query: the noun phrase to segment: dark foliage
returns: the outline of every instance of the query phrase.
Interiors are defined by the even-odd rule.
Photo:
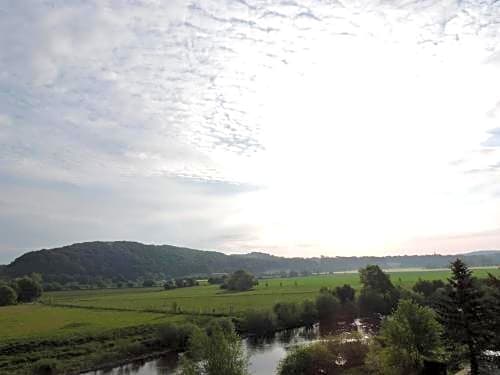
[[[255,334],[259,336],[266,336],[271,334],[276,331],[276,323],[273,314],[269,311],[250,310],[245,312],[241,324],[241,328],[243,331]]]
[[[306,326],[310,326],[317,322],[319,318],[318,312],[315,303],[309,300],[306,300],[302,302],[300,315],[301,322]]]
[[[48,283],[43,283],[43,290],[46,291],[59,291],[63,290],[63,287],[60,283],[56,282],[50,282]]]
[[[335,319],[337,315],[340,311],[340,303],[338,299],[333,294],[329,293],[323,293],[325,292],[319,294],[317,298],[315,303],[319,318],[322,319]]]
[[[349,301],[354,303],[355,295],[355,289],[350,286],[351,285],[345,284],[343,286],[335,288],[335,295],[339,298],[340,302],[344,304],[345,303]]]
[[[219,285],[224,284],[224,283],[228,276],[226,275],[222,275],[224,276],[213,276],[208,278],[208,283],[212,285]]]
[[[32,367],[32,374],[35,375],[54,375],[58,373],[59,365],[57,361],[58,360],[50,359],[44,359],[37,361]]]
[[[416,292],[421,294],[426,297],[429,297],[435,293],[439,288],[443,288],[445,287],[445,283],[441,280],[423,280],[419,278],[419,279],[414,285],[412,289]]]
[[[399,293],[390,280],[389,276],[382,271],[378,265],[370,265],[359,270],[360,280],[362,284],[362,287],[358,301],[360,314],[366,316],[371,316],[379,314],[384,315],[389,315],[396,306],[399,299]]]
[[[37,299],[41,296],[42,292],[42,287],[39,281],[27,276],[17,279],[13,282],[13,286],[17,293],[19,302],[31,302]]]
[[[189,337],[196,328],[196,326],[189,324],[176,325],[170,324],[166,324],[158,327],[158,341],[162,346],[176,351],[180,351],[186,349],[188,342]]]
[[[15,290],[9,286],[4,284],[0,284],[0,306],[4,306],[16,304],[17,300],[17,294]]]
[[[274,306],[273,310],[275,314],[278,326],[281,328],[290,328],[295,327],[301,325],[301,312],[299,306],[295,303],[278,303]]]
[[[254,286],[258,284],[258,282],[253,275],[246,271],[242,270],[238,270],[229,276],[226,281],[224,285],[226,289],[233,291],[245,291],[250,290]]]
[[[308,346],[299,346],[288,353],[284,360],[282,360],[277,371],[278,375],[300,375],[335,374],[348,373],[347,371],[358,368],[362,369],[364,363],[364,359],[368,351],[367,345],[359,341],[340,342],[335,340],[318,342]],[[340,357],[343,361],[338,361]]]
[[[465,345],[467,349],[467,355],[470,365],[470,370],[472,375],[479,375],[480,358],[483,350],[487,349],[489,344],[492,340],[492,336],[491,326],[494,320],[487,309],[483,292],[479,287],[478,282],[472,277],[472,273],[468,267],[458,258],[451,266],[452,276],[448,281],[448,285],[445,292],[442,295],[437,307],[441,321],[445,328],[445,336],[452,350],[458,345]]]

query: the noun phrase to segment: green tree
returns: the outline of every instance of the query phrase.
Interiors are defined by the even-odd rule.
[[[335,288],[335,293],[336,295],[339,299],[342,304],[343,304],[349,301],[353,302],[355,298],[355,289],[353,288],[348,284],[344,284],[343,286],[339,286]]]
[[[15,290],[9,286],[4,284],[0,284],[0,306],[4,306],[11,305],[15,304],[17,300],[17,295]]]
[[[399,299],[399,293],[390,280],[389,276],[382,271],[378,265],[369,265],[368,266],[359,270],[360,280],[362,284],[362,287],[358,301],[360,313],[363,315],[375,315],[377,314],[386,315],[390,314],[397,304]]]
[[[276,328],[275,320],[273,315],[270,311],[260,310],[247,310],[243,317],[242,325],[244,330],[255,334],[259,336],[263,336],[268,335],[274,332]]]
[[[316,307],[320,319],[334,319],[338,313],[340,309],[340,303],[338,299],[329,292],[320,293],[316,299]]]
[[[375,265],[369,265],[364,268],[361,268],[359,271],[360,280],[364,288],[368,288],[375,291],[383,294],[392,291],[394,287],[388,275],[381,270],[379,266]]]
[[[360,373],[358,372],[347,372],[356,368],[359,370],[362,368],[367,351],[366,345],[360,339],[346,340],[342,337],[337,339],[321,341],[307,346],[299,346],[289,352],[285,358],[280,362],[277,372],[278,375],[312,375],[323,374]]]
[[[449,340],[450,346],[454,347],[458,344],[465,345],[467,349],[467,355],[470,365],[470,369],[471,375],[477,375],[479,372],[479,360],[482,352],[488,345],[492,338],[490,328],[488,325],[491,320],[485,304],[483,293],[479,287],[477,281],[472,277],[472,273],[465,263],[457,258],[451,265],[452,276],[448,280],[448,286],[437,305],[440,319],[445,328],[445,335]]]
[[[388,315],[392,312],[394,304],[393,299],[384,294],[379,293],[371,289],[363,288],[360,292],[358,303],[359,309],[361,316],[374,316],[378,314],[384,315]]]
[[[314,324],[318,319],[318,312],[316,306],[314,302],[310,300],[305,300],[302,302],[301,309],[301,315],[300,315],[302,323],[307,326],[310,326]]]
[[[183,324],[179,325],[175,325],[168,323],[163,325],[159,325],[157,329],[157,339],[160,344],[165,347],[177,351],[186,349],[188,342],[189,338],[194,331],[198,328],[192,324],[188,323]]]
[[[16,279],[15,283],[18,296],[18,302],[31,302],[37,299],[41,296],[42,292],[42,288],[41,284],[37,281],[29,277],[26,276],[22,278]]]
[[[500,332],[500,280],[496,277],[489,273],[486,282],[488,288],[486,298],[486,305],[491,317],[489,321],[490,329],[491,332]],[[495,335],[492,341],[492,349],[495,351],[500,351],[500,335]]]
[[[374,340],[367,362],[374,371],[380,374],[395,374],[399,375],[416,374],[422,370],[424,359],[437,359],[442,353],[442,347],[440,338],[442,328],[436,319],[434,311],[430,308],[421,306],[409,300],[402,300],[394,313],[383,322],[379,335]]]
[[[441,280],[423,280],[419,278],[412,288],[415,292],[419,293],[426,297],[429,297],[436,292],[437,289],[445,287],[445,283]]]
[[[258,283],[254,276],[248,272],[242,270],[238,270],[231,275],[226,281],[225,285],[228,290],[237,291],[245,291],[250,290],[254,286],[258,284]]]
[[[292,302],[288,303],[278,303],[274,305],[273,310],[275,314],[278,325],[283,328],[289,328],[297,326],[301,323],[301,315],[297,304]]]
[[[182,362],[182,375],[248,375],[248,361],[244,351],[240,337],[236,333],[233,326],[228,326],[227,321],[219,323],[217,321],[210,325],[210,329],[205,332],[196,329],[192,334],[189,340],[189,349],[185,358]]]

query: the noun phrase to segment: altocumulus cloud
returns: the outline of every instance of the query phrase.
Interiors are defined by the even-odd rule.
[[[377,180],[402,188],[400,180],[416,172],[418,179],[433,178],[443,171],[431,169],[438,164],[453,176],[450,181],[464,184],[454,199],[470,198],[473,202],[498,197],[498,175],[489,172],[499,161],[499,78],[500,4],[494,1],[252,1],[238,0],[160,1],[146,0],[122,1],[4,0],[0,7],[0,259],[5,261],[24,250],[94,239],[128,239],[234,251],[263,248],[287,255],[306,246],[325,252],[394,250],[404,245],[418,251],[410,239],[424,234],[413,230],[428,213],[422,211],[396,234],[398,243],[389,243],[384,235],[372,237],[374,248],[361,241],[348,248],[355,232],[382,232],[372,224],[374,220],[390,227],[404,197],[382,192]],[[419,206],[452,189],[447,183],[442,183],[418,202]],[[465,231],[468,221],[440,228],[432,236]],[[436,141],[423,145],[432,154],[427,161],[417,155],[420,147],[408,146],[412,141],[423,142],[431,138]],[[480,227],[471,228],[472,233],[500,226],[488,211]],[[402,153],[400,166],[394,166],[382,149]],[[365,211],[391,213],[385,220],[368,213],[366,224],[356,218]],[[346,235],[334,240],[325,219]],[[451,63],[456,64],[442,81],[435,82]],[[430,175],[414,171],[431,165]],[[396,202],[380,205],[369,202],[387,202],[391,196]],[[450,94],[450,101],[433,100]],[[474,169],[488,173],[463,173]],[[476,76],[469,70],[479,66]],[[461,250],[455,243],[449,250]],[[477,205],[470,212],[481,212]],[[437,115],[422,115],[426,110]]]

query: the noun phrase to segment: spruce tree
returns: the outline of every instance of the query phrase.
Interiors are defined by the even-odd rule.
[[[483,294],[468,267],[459,258],[451,264],[452,277],[448,280],[448,284],[445,292],[437,307],[441,322],[445,328],[445,338],[451,343],[465,345],[468,359],[470,363],[470,367],[471,375],[475,375],[479,374],[479,362],[481,354],[490,340],[491,331],[488,330],[488,321],[490,320],[483,302]]]

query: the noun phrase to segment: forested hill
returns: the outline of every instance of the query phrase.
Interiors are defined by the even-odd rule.
[[[456,256],[427,255],[423,256],[352,257],[290,258],[278,257],[262,253],[255,253],[235,255],[228,255],[213,251],[204,251],[165,245],[147,245],[135,242],[117,241],[119,242],[86,242],[53,249],[28,252],[0,269],[7,277],[15,277],[36,272],[42,274],[47,281],[69,281],[76,278],[97,278],[134,280],[141,277],[168,278],[190,276],[202,276],[214,273],[226,273],[242,268],[258,274],[271,273],[294,270],[300,272],[323,272],[355,270],[368,264],[377,264],[384,268],[400,268],[419,267],[432,268],[447,267]],[[471,266],[488,266],[500,264],[500,252],[489,252],[485,254],[470,253],[461,257]]]

